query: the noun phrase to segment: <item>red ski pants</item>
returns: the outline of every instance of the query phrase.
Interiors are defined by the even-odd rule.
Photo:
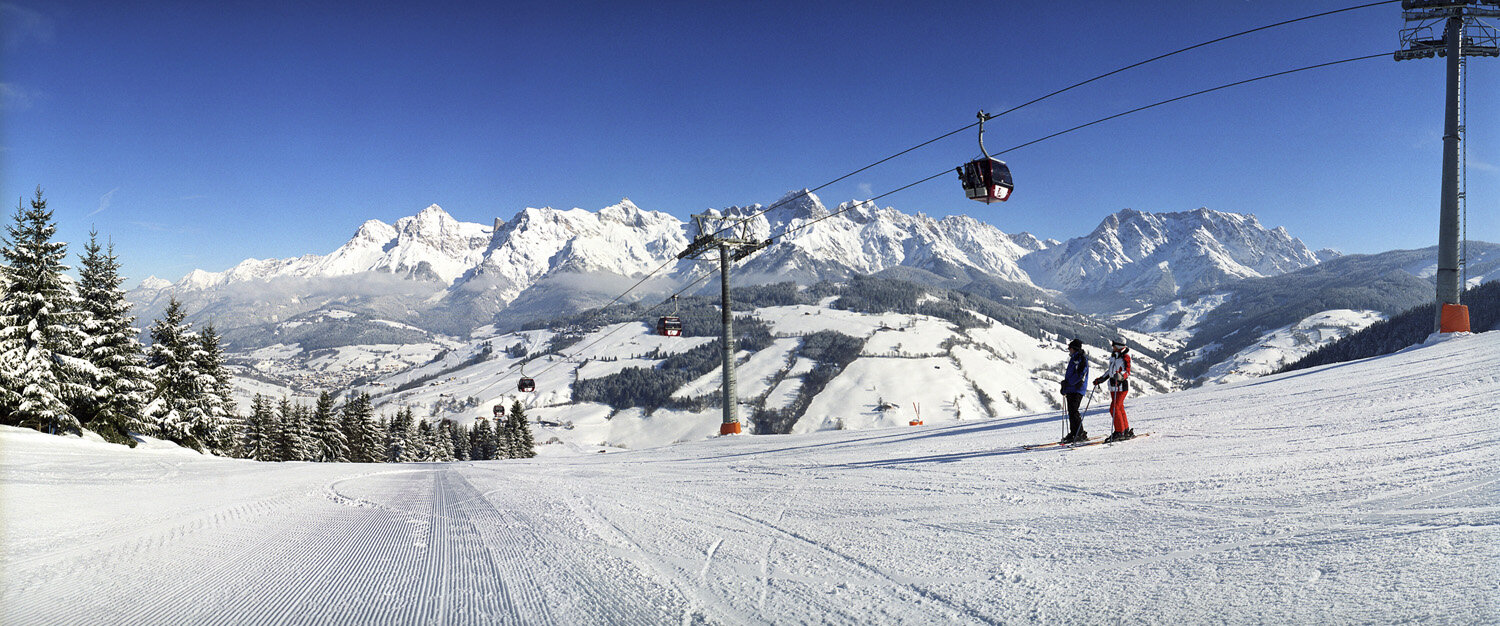
[[[1110,414],[1112,418],[1114,432],[1123,432],[1129,428],[1124,402],[1128,391],[1111,391],[1111,395]]]

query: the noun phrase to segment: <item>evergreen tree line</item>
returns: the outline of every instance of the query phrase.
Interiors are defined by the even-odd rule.
[[[651,411],[664,407],[698,410],[705,398],[683,400],[671,398],[673,394],[684,385],[711,372],[722,364],[722,349],[720,341],[715,341],[663,357],[659,350],[644,357],[650,359],[660,358],[661,362],[652,367],[627,367],[616,373],[601,377],[576,381],[573,386],[572,400],[579,403],[596,402],[607,404],[617,410],[638,407]],[[734,322],[735,340],[734,344],[737,350],[760,351],[770,346],[774,340],[766,323],[755,317],[737,317]],[[683,317],[684,329],[688,327],[689,318]],[[715,324],[721,323],[721,317],[715,317]]]
[[[356,394],[341,406],[336,406],[331,395],[324,391],[312,407],[282,399],[276,402],[257,394],[253,400],[250,412],[241,423],[233,452],[235,456],[262,461],[294,461],[384,463],[468,461],[535,457],[534,442],[524,409],[517,399],[508,412],[496,410],[494,422],[481,418],[471,426],[463,426],[446,419],[433,423],[415,417],[410,407],[403,407],[390,417],[374,415],[369,394]]]
[[[835,331],[818,331],[803,338],[797,353],[798,358],[806,358],[815,361],[814,368],[802,376],[802,383],[797,396],[787,407],[780,409],[759,408],[752,418],[756,425],[756,432],[766,434],[786,434],[805,413],[814,398],[853,361],[858,358],[865,344],[865,339],[846,335]]]
[[[94,231],[80,256],[79,278],[75,283],[66,277],[67,244],[52,241],[56,228],[40,187],[29,202],[21,201],[0,245],[0,423],[60,434],[94,431],[109,441],[134,446],[133,433],[165,438],[202,451],[223,453],[232,445],[235,408],[232,396],[232,379],[225,366],[219,337],[211,325],[194,333],[176,301],[150,329],[151,347],[141,345],[122,285],[124,281],[113,245],[101,246]]]
[[[1105,346],[1111,338],[1118,336],[1118,330],[1054,302],[1051,297],[1036,289],[991,278],[981,278],[950,288],[879,276],[854,276],[846,283],[818,283],[807,291],[813,298],[837,296],[833,308],[874,314],[891,312],[929,316],[949,321],[959,328],[983,327],[989,323],[974,316],[974,312],[1034,337],[1077,338],[1090,345]],[[1136,346],[1131,350],[1161,361],[1165,356],[1145,346]]]

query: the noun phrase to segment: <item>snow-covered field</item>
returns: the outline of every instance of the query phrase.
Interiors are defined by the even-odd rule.
[[[920,409],[921,420],[931,426],[972,419],[1023,415],[1062,406],[1057,390],[1067,358],[1064,340],[1037,338],[996,322],[984,327],[962,329],[932,316],[894,313],[872,314],[829,308],[833,297],[819,304],[761,307],[752,313],[777,336],[766,349],[736,353],[737,394],[744,428],[752,429],[757,408],[785,409],[796,400],[816,362],[797,352],[807,334],[831,330],[865,341],[860,355],[819,393],[792,430],[799,433],[833,429],[855,430],[908,424]],[[533,330],[482,336],[422,365],[383,378],[358,390],[372,394],[377,411],[389,412],[400,406],[414,407],[419,415],[466,424],[492,414],[491,406],[521,401],[530,417],[566,427],[543,427],[536,432],[538,442],[555,438],[576,449],[656,447],[718,436],[720,410],[634,409],[616,411],[604,404],[573,401],[575,381],[601,378],[629,367],[654,368],[665,358],[714,341],[709,337],[662,337],[643,322],[610,324],[588,333],[562,353],[540,356],[554,336],[553,331]],[[1137,354],[1134,377],[1138,394],[1170,391],[1179,382],[1162,374],[1163,365]],[[722,369],[716,366],[672,392],[677,400],[708,396],[721,387]],[[534,393],[517,393],[516,384],[523,371],[535,381]],[[1108,357],[1106,347],[1087,346],[1096,368]],[[513,347],[525,347],[526,358],[511,357]]]
[[[877,430],[727,437],[650,450],[567,455],[560,445],[534,460],[419,465],[277,464],[208,458],[174,449],[134,449],[7,428],[0,431],[0,527],[5,535],[0,624],[728,623],[1495,623],[1500,620],[1500,429],[1495,417],[1500,385],[1500,332],[1446,340],[1388,357],[1142,399],[1131,403],[1132,426],[1152,436],[1117,445],[1023,451],[1018,446],[1059,436],[1056,413]],[[1096,402],[1085,424],[1095,435],[1109,430]]]

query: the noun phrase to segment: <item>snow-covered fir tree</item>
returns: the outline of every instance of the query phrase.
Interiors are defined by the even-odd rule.
[[[355,393],[341,409],[341,426],[349,446],[348,459],[353,462],[368,463],[385,462],[387,444],[384,435],[385,429],[379,425],[374,415],[370,397],[367,393]]]
[[[276,421],[270,401],[260,394],[253,396],[250,413],[245,419],[240,434],[239,457],[262,461],[275,460]]]
[[[125,279],[119,275],[120,265],[111,243],[106,250],[99,245],[96,232],[92,231],[81,257],[80,277],[77,288],[81,306],[87,315],[83,328],[86,334],[86,354],[96,370],[92,394],[81,418],[85,426],[109,441],[134,447],[136,442],[127,433],[145,433],[150,431],[144,417],[144,408],[153,393],[150,370],[146,367],[143,347],[133,326],[135,318],[129,314],[130,306],[121,287]]]
[[[204,450],[204,443],[195,437],[207,422],[202,405],[199,401],[201,379],[196,367],[201,357],[197,354],[201,347],[186,321],[180,302],[172,297],[161,319],[155,320],[150,330],[152,343],[147,349],[147,363],[154,376],[155,396],[147,408],[147,414],[154,424],[153,434],[199,450]]]
[[[386,456],[391,445],[390,434],[390,419],[382,415],[372,413],[368,421],[370,441],[376,446],[370,450],[370,463],[378,463],[387,462]]]
[[[471,460],[470,447],[470,438],[469,429],[449,422],[449,433],[452,440],[451,446],[454,454],[455,460],[464,461]]]
[[[195,437],[212,451],[217,452],[227,450],[230,445],[229,436],[236,418],[233,396],[233,379],[225,364],[225,357],[219,341],[219,337],[213,325],[209,323],[197,337],[197,349],[194,353],[195,362],[193,368],[196,373],[198,394],[195,402],[201,407],[202,421],[195,425]]]
[[[452,461],[461,460],[458,455],[458,451],[455,446],[455,426],[451,420],[443,419],[439,423],[436,429],[436,461]]]
[[[422,446],[420,425],[414,414],[414,410],[410,407],[404,407],[400,413],[404,414],[401,421],[401,437],[403,445],[396,461],[401,463],[418,462],[426,460]]]
[[[491,460],[496,458],[498,443],[495,431],[491,427],[489,420],[480,417],[471,432],[471,460]]]
[[[469,460],[485,460],[483,456],[482,437],[480,430],[480,424],[485,421],[482,417],[467,428],[465,433],[469,451]]]
[[[276,455],[278,461],[298,461],[305,460],[305,449],[308,437],[308,432],[304,407],[294,403],[288,398],[284,396],[278,405],[277,416],[279,424],[278,435],[276,442]]]
[[[339,415],[334,409],[334,398],[326,391],[322,391],[311,415],[311,431],[313,446],[310,451],[309,460],[325,462],[346,462],[350,460],[350,453],[347,438],[340,422]]]
[[[536,456],[534,445],[534,439],[528,423],[524,408],[519,399],[513,402],[503,429],[505,434],[502,443],[506,450],[506,458],[532,458]]]
[[[386,461],[393,463],[410,462],[415,460],[415,444],[416,426],[412,411],[409,407],[402,407],[390,421],[387,430],[388,443]]]
[[[66,244],[52,241],[56,229],[39,186],[28,208],[20,203],[0,251],[4,291],[0,295],[0,422],[32,428],[46,432],[81,432],[81,424],[74,412],[76,406],[92,400],[91,383],[99,373],[84,356],[86,338],[82,329],[85,316],[63,273],[69,268],[62,263],[66,255]]]
[[[418,420],[417,426],[415,451],[412,456],[415,461],[434,461],[436,456],[435,445],[436,441],[434,428],[426,419]]]

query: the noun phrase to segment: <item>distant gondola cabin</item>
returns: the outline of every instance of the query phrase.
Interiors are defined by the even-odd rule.
[[[535,383],[533,379],[528,377],[521,377],[518,383],[518,391],[523,392],[533,392],[535,389]]]
[[[664,336],[676,337],[682,335],[682,323],[679,317],[675,316],[664,316],[659,318],[657,326],[657,334]]]

